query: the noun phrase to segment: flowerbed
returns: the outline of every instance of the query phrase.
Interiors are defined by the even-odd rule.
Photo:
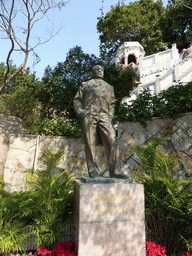
[[[56,244],[56,248],[50,251],[48,251],[45,247],[41,247],[37,250],[37,254],[35,255],[42,255],[55,256],[53,255],[62,256],[77,256],[76,252],[71,250],[71,249],[73,246],[73,242],[69,241],[67,242],[61,242]]]
[[[56,244],[55,249],[48,251],[45,247],[41,246],[37,251],[35,254],[35,255],[50,256],[77,256],[77,253],[72,249],[74,245],[72,241],[65,241]],[[154,242],[149,241],[147,242],[146,243],[146,256],[167,256],[166,251],[166,250],[163,246],[159,245]],[[21,254],[23,256],[32,256],[34,255],[30,252],[29,254]],[[12,253],[8,256],[19,256],[21,255],[18,253],[14,254]],[[187,253],[182,256],[192,256],[192,254],[189,254],[187,251]]]
[[[147,242],[146,243],[146,256],[166,256],[168,255],[164,253],[166,253],[166,249],[162,246],[157,244],[154,242],[149,241]],[[188,252],[184,255],[182,256],[192,256],[192,254],[189,254]]]

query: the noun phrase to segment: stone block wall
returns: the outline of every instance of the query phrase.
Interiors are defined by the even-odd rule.
[[[121,155],[122,165],[125,171],[127,170],[129,174],[133,174],[139,164],[139,158],[134,154],[130,153],[129,148],[136,148],[137,146],[141,146],[146,145],[149,140],[154,137],[158,137],[162,138],[168,135],[171,135],[171,139],[167,140],[161,147],[161,150],[166,153],[177,153],[179,159],[177,169],[177,175],[183,179],[187,179],[192,177],[192,113],[187,113],[176,119],[168,118],[154,118],[151,120],[147,121],[147,127],[144,128],[140,123],[136,122],[127,122],[119,124],[119,146],[121,150]]]
[[[48,136],[41,136],[14,134],[12,134],[19,130],[15,128],[10,136],[3,134],[7,140],[6,149],[3,154],[3,148],[0,152],[0,163],[6,158],[4,169],[4,180],[6,184],[6,189],[11,191],[25,189],[25,170],[33,168],[36,166],[41,169],[40,161],[41,153],[45,150],[49,150],[53,152],[57,152],[60,150],[64,150],[64,155],[57,170],[66,170],[70,173],[87,176],[86,160],[85,157],[84,146],[81,142],[81,139],[72,139],[64,136],[60,137]],[[192,175],[192,113],[187,113],[176,119],[168,118],[154,118],[147,122],[147,127],[143,127],[139,122],[123,122],[119,124],[118,137],[117,139],[120,151],[121,165],[123,171],[129,175],[133,175],[139,164],[139,158],[129,150],[132,148],[144,145],[153,137],[164,137],[169,134],[171,135],[171,139],[165,142],[162,146],[162,150],[168,153],[172,153],[177,152],[179,157],[177,172],[179,177],[190,179]],[[101,146],[97,146],[97,158],[100,169],[100,174],[104,176],[108,176],[107,165],[104,148]],[[6,128],[2,130],[2,133],[6,132]],[[21,126],[18,125],[19,129],[23,126],[19,123]],[[7,126],[11,125],[11,121]],[[7,129],[12,131],[12,128]]]
[[[3,175],[3,172],[5,164],[7,154],[9,147],[9,135],[12,134],[21,134],[24,127],[22,122],[20,118],[13,116],[8,115],[6,114],[0,113],[0,175]]]

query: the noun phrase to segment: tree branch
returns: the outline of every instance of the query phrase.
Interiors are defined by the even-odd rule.
[[[10,66],[9,61],[10,63],[10,57],[14,49],[14,40],[12,39],[11,32],[12,28],[11,24],[12,20],[12,16],[14,7],[15,0],[12,0],[12,4],[10,13],[9,18],[9,20],[6,19],[8,23],[7,36],[8,34],[10,41],[11,39],[11,48],[8,53],[8,55],[6,61],[7,69],[4,76],[3,80],[3,84],[0,89],[0,92],[2,92],[6,86],[7,84],[7,78],[10,71]]]
[[[29,56],[29,52],[34,50],[36,47],[49,41],[60,32],[63,26],[55,33],[51,33],[50,37],[42,42],[40,38],[38,43],[32,47],[31,45],[29,48],[29,41],[31,36],[31,32],[35,24],[44,18],[49,10],[58,5],[62,1],[56,0],[22,0],[21,3],[22,5],[20,10],[17,10],[15,4],[15,0],[11,0],[11,5],[9,10],[9,3],[3,0],[0,0],[0,26],[1,32],[7,36],[3,38],[7,38],[11,41],[11,46],[9,51],[7,55],[6,62],[7,68],[3,79],[3,83],[0,87],[0,94],[2,94],[8,83],[22,71],[26,64]],[[24,53],[24,58],[22,63],[13,75],[9,76],[10,70],[10,61],[11,55],[14,51],[20,51]],[[16,23],[19,19],[13,19],[17,16],[22,13],[27,22],[26,26],[20,26]],[[25,40],[22,39],[25,33]],[[15,27],[20,28],[15,31]],[[15,43],[18,46],[15,49]],[[26,23],[22,21],[22,25]],[[19,38],[20,33],[21,37]]]
[[[188,6],[183,3],[184,6],[189,9],[192,10],[192,7]]]

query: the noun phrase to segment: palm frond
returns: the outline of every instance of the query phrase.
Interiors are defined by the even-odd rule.
[[[137,154],[141,161],[140,167],[135,176],[136,181],[144,184],[145,192],[146,225],[151,230],[151,235],[155,241],[165,247],[168,255],[178,254],[185,250],[189,247],[190,237],[192,237],[192,181],[186,180],[182,180],[176,177],[174,170],[178,162],[177,155],[175,154],[166,154],[160,151],[160,144],[163,140],[159,138],[155,138],[148,143],[148,145],[134,149],[133,152]]]
[[[54,172],[54,170],[58,165],[64,153],[64,151],[60,151],[56,153],[52,153],[51,151],[47,150],[45,151],[44,151],[42,155],[40,161],[41,159],[41,163],[46,167],[46,169],[49,173]]]

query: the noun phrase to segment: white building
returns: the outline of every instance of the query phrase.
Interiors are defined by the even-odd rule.
[[[192,46],[186,50],[184,49],[180,55],[175,43],[173,44],[171,49],[164,51],[151,55],[145,57],[145,52],[142,46],[139,42],[126,42],[120,46],[115,57],[115,62],[117,66],[122,65],[125,67],[129,66],[131,62],[134,62],[139,71],[140,77],[140,82],[138,85],[138,87],[133,90],[130,98],[125,99],[124,102],[130,103],[130,101],[136,99],[138,94],[145,88],[149,88],[152,94],[160,93],[161,90],[165,90],[171,86],[177,83],[182,83],[184,84],[192,80]]]

